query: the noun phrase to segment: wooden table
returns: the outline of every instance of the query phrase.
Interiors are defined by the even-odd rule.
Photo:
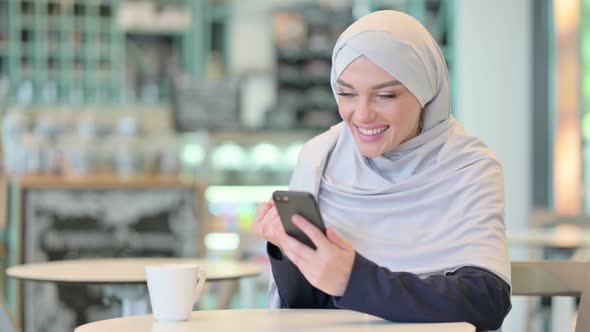
[[[233,261],[216,261],[193,259],[165,258],[115,258],[113,259],[91,259],[47,262],[41,263],[20,265],[9,268],[6,272],[8,276],[22,280],[67,283],[102,284],[115,286],[108,292],[122,300],[123,316],[127,316],[135,314],[144,314],[148,312],[144,285],[146,281],[144,267],[149,265],[170,264],[196,264],[206,269],[208,282],[231,280],[256,276],[261,273],[261,269],[257,264]],[[130,287],[120,287],[127,285],[142,285],[141,289]]]
[[[127,317],[93,322],[76,328],[75,332],[176,332],[213,331],[218,332],[235,331],[277,332],[290,331],[332,331],[343,332],[366,331],[417,332],[474,332],[476,327],[467,323],[392,323],[376,317],[348,310],[311,310],[293,309],[271,310],[258,309],[260,310],[224,310],[198,311],[192,312],[188,322],[159,323],[150,315]]]
[[[68,282],[98,284],[142,284],[146,283],[144,267],[149,265],[170,264],[195,264],[204,267],[207,271],[207,281],[222,281],[256,276],[261,273],[261,269],[257,264],[233,261],[217,261],[194,259],[164,258],[115,258],[111,259],[89,259],[45,262],[43,263],[19,265],[8,268],[6,272],[8,276],[25,280],[59,282]]]

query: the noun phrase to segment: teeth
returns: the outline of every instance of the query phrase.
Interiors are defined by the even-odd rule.
[[[358,129],[360,130],[362,134],[367,135],[375,135],[380,133],[386,130],[388,128],[386,127],[373,129],[367,130],[363,129],[359,127]]]

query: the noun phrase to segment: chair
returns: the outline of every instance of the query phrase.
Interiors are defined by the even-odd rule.
[[[545,261],[523,261],[511,263],[512,275],[512,296],[563,296],[580,297],[575,332],[590,332],[590,289],[589,266],[588,262],[560,260],[547,260]]]

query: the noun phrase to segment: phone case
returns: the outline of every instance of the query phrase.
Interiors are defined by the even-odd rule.
[[[325,227],[321,215],[314,197],[311,193],[294,191],[275,191],[272,196],[283,226],[288,234],[314,249],[316,248],[312,241],[295,225],[292,223],[291,219],[294,214],[298,214],[304,217],[321,230],[325,235]]]

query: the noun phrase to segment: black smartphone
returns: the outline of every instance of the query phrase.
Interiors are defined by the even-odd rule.
[[[272,196],[274,202],[286,233],[292,236],[315,250],[316,248],[312,241],[297,226],[292,223],[292,216],[298,214],[304,217],[321,230],[325,235],[325,227],[321,215],[314,197],[311,193],[307,192],[293,191],[275,191]]]

